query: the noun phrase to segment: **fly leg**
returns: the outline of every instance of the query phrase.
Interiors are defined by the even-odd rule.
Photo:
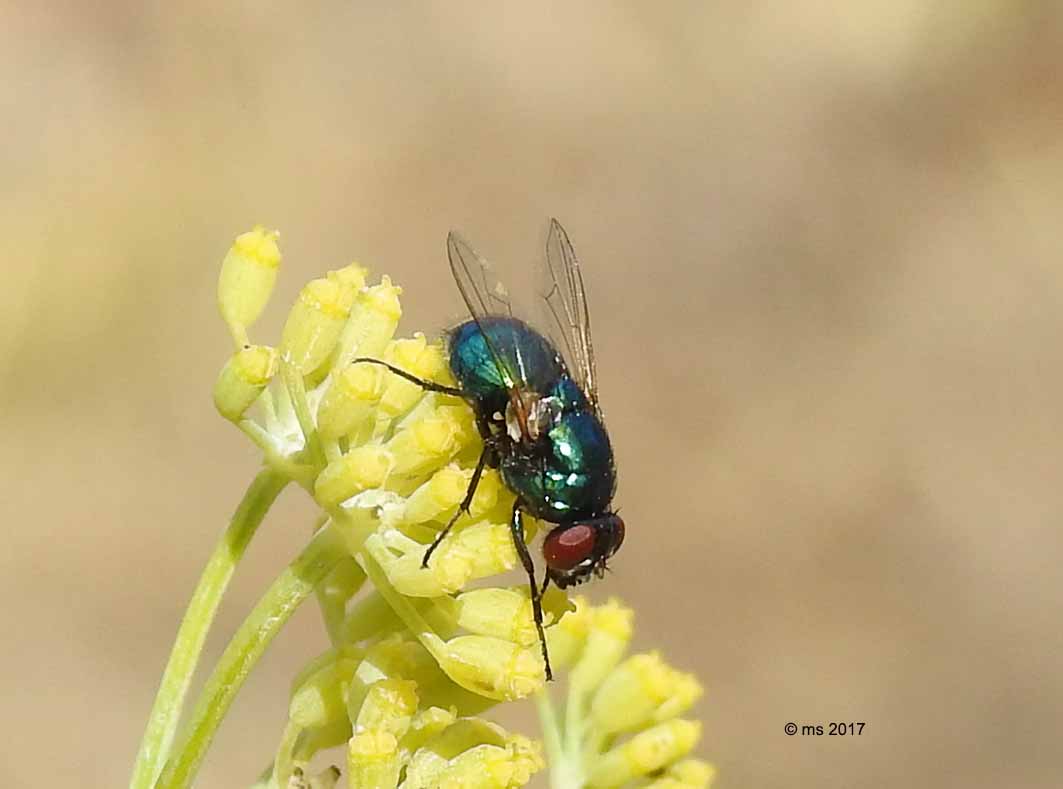
[[[514,504],[511,522],[511,532],[517,553],[529,579],[529,586],[533,609],[533,617],[541,645],[545,669],[545,676],[548,681],[553,680],[543,625],[543,617],[540,590],[536,582],[534,565],[526,544],[521,510],[519,501]]]
[[[465,398],[465,394],[459,387],[453,387],[419,378],[382,360],[368,357],[360,357],[353,360],[351,364],[367,363],[385,367],[391,372],[417,385],[426,390],[458,397]]]
[[[490,443],[485,442],[484,448],[481,453],[464,497],[457,510],[445,527],[438,533],[430,546],[425,552],[422,562],[422,568],[427,568],[430,557],[437,548],[461,515],[469,513],[470,506],[484,469],[488,465],[494,451]]]

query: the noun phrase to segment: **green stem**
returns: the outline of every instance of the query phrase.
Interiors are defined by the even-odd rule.
[[[564,749],[559,722],[548,692],[545,688],[536,694],[536,706],[539,714],[550,775],[550,784],[553,789],[566,789],[570,787],[582,786],[579,765],[571,763]]]
[[[347,604],[360,590],[366,579],[366,575],[353,557],[347,556],[333,569],[325,580],[317,587],[316,592],[324,623],[331,642],[335,646],[342,644],[342,631],[346,615]]]
[[[297,421],[304,436],[305,444],[309,458],[319,467],[324,467],[324,457],[316,427],[307,400],[306,384],[303,375],[288,360],[281,362],[281,376],[287,390]]]
[[[319,531],[296,558],[273,583],[234,635],[205,686],[175,756],[168,763],[156,785],[156,789],[183,789],[191,785],[200,767],[219,725],[250,672],[271,642],[298,607],[345,554],[343,543],[329,525]]]
[[[203,648],[205,639],[235,568],[268,510],[288,481],[272,470],[264,470],[258,474],[249,487],[228,526],[218,541],[193,593],[172,648],[148,721],[138,754],[130,784],[131,789],[148,789],[152,787],[168,756],[191,679]]]

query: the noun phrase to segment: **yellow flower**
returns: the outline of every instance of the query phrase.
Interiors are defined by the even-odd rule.
[[[623,658],[631,638],[633,613],[614,599],[597,608],[578,597],[575,612],[564,617],[548,638],[555,664],[569,668],[568,695],[562,720],[558,719],[546,691],[539,698],[539,708],[545,732],[553,785],[558,788],[569,786],[603,787],[648,786],[675,789],[708,787],[714,773],[713,767],[695,759],[686,759],[700,738],[700,723],[680,718],[700,696],[703,689],[694,677],[668,666],[656,651]]]

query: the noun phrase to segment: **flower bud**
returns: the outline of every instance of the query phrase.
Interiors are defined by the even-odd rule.
[[[385,529],[365,542],[366,548],[381,567],[390,582],[400,594],[412,597],[435,597],[456,592],[464,587],[470,581],[507,571],[516,565],[517,559],[508,525],[498,523],[480,522],[456,529],[437,548],[427,568],[421,566],[428,546],[411,539],[395,529]],[[401,555],[395,556],[391,551],[397,551]]]
[[[685,756],[694,747],[700,736],[700,723],[678,719],[660,724],[641,732],[602,755],[591,768],[588,784],[594,787],[616,787],[652,773]]]
[[[389,341],[396,330],[401,313],[399,298],[402,289],[393,285],[388,277],[384,276],[378,285],[362,288],[358,293],[351,311],[351,317],[343,331],[335,358],[335,368],[340,369],[351,363],[355,357],[381,358]]]
[[[572,599],[575,610],[564,615],[556,626],[546,632],[549,651],[552,665],[555,669],[569,666],[578,658],[582,651],[589,631],[592,618],[592,608],[586,598],[579,596]]]
[[[683,714],[703,695],[703,688],[696,678],[691,674],[673,671],[669,695],[654,713],[653,720],[660,722]]]
[[[572,670],[570,677],[571,684],[588,690],[597,687],[619,661],[631,640],[633,614],[632,610],[619,604],[617,600],[610,600],[604,605],[592,609],[590,627],[582,654]]]
[[[404,789],[463,789],[470,786],[505,789],[524,785],[544,764],[538,744],[518,735],[508,735],[499,727],[476,718],[465,718],[458,721],[414,753],[408,768]]]
[[[403,512],[403,522],[410,524],[418,524],[437,519],[445,512],[457,507],[464,497],[471,480],[472,472],[463,470],[454,465],[448,465],[435,472],[429,480],[421,485],[407,498]]]
[[[252,230],[237,237],[233,245],[223,260],[218,285],[218,304],[221,315],[239,342],[245,342],[246,330],[260,315],[272,292],[281,260],[281,255],[276,242],[279,234],[257,226]]]
[[[370,685],[381,680],[398,678],[415,680],[419,686],[432,685],[440,671],[431,656],[422,645],[415,641],[406,640],[399,636],[393,636],[376,643],[369,649],[357,670],[357,676],[363,682]],[[353,708],[351,717],[356,718],[361,705],[359,701],[359,706]]]
[[[399,741],[408,731],[418,705],[417,682],[399,679],[385,679],[373,683],[368,689],[354,725],[354,733],[348,745],[348,761],[352,786],[390,789],[396,786],[401,768]]]
[[[247,346],[236,352],[225,365],[220,373],[214,388],[214,403],[219,413],[225,418],[234,422],[239,421],[268,385],[277,368],[277,352],[268,346]]]
[[[435,738],[455,722],[456,716],[453,710],[433,706],[416,713],[411,722],[411,727],[400,743],[401,748],[408,753],[413,753],[423,746],[427,742]]]
[[[397,738],[403,736],[409,728],[411,720],[418,706],[417,682],[394,678],[377,681],[370,686],[356,720],[356,730],[366,729],[388,731]]]
[[[399,756],[398,743],[394,735],[387,731],[367,730],[354,734],[348,744],[348,785],[365,789],[395,789],[398,784],[402,765]]]
[[[422,380],[439,382],[447,370],[441,347],[437,344],[428,345],[423,334],[418,334],[411,338],[394,340],[385,352],[385,360],[398,368]],[[390,374],[388,383],[380,404],[381,413],[391,417],[395,417],[407,412],[424,396],[424,390],[420,385],[394,374]]]
[[[676,671],[663,662],[658,653],[633,655],[622,663],[607,676],[595,694],[590,711],[593,726],[602,734],[610,734],[638,729],[652,722],[676,717],[692,704],[700,692],[700,686],[692,677]],[[667,702],[671,702],[662,716],[659,711]]]
[[[455,615],[458,625],[475,634],[495,637],[510,641],[522,646],[530,646],[538,643],[538,636],[533,617],[533,611],[528,588],[523,586],[508,588],[484,588],[467,591],[457,596]],[[543,600],[544,624],[548,625],[560,618],[561,614],[569,608],[567,597],[561,590],[549,588]]]
[[[484,469],[470,504],[470,518],[480,518],[493,509],[499,501],[505,489],[499,472],[495,469]],[[531,517],[525,517],[526,534],[529,533]]]
[[[352,263],[344,267],[327,273],[326,277],[338,283],[348,292],[352,304],[365,287],[368,270],[364,267],[356,263]]]
[[[353,449],[328,465],[316,479],[314,492],[315,498],[325,508],[333,507],[363,491],[382,486],[393,466],[394,460],[386,449],[378,445],[365,445]]]
[[[464,446],[475,438],[475,430],[472,424],[471,409],[465,406],[440,406],[427,415],[400,429],[386,445],[396,459],[395,472],[400,475],[415,474],[445,464]]]
[[[370,414],[384,391],[385,370],[379,366],[366,364],[348,365],[333,378],[320,404],[317,414],[317,423],[320,434],[326,439],[335,439],[349,434],[359,427]]]
[[[511,642],[484,636],[460,636],[444,641],[429,632],[421,637],[437,658],[442,669],[458,685],[489,698],[508,701],[523,698],[542,688],[545,678],[543,662],[538,649],[521,647]]]
[[[327,279],[314,279],[303,288],[290,312],[282,333],[281,351],[284,358],[290,362],[300,374],[305,375],[315,370],[329,355],[336,343],[350,312],[352,301],[351,295],[340,281]]]

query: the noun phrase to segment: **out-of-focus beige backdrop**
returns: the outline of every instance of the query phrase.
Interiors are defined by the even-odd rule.
[[[618,454],[628,543],[593,596],[621,595],[637,608],[638,647],[655,647],[705,680],[703,754],[721,767],[720,787],[1059,787],[1063,781],[1059,741],[1063,704],[1063,415],[1063,11],[1049,2],[878,0],[860,3],[290,3],[12,3],[0,11],[0,267],[0,418],[3,510],[0,782],[5,786],[123,786],[177,621],[203,560],[257,464],[248,442],[214,415],[209,394],[229,341],[213,305],[218,263],[234,235],[259,222],[281,229],[285,260],[274,302],[253,336],[270,342],[303,281],[357,257],[404,285],[405,331],[441,329],[462,316],[444,258],[444,233],[456,225],[519,280],[537,256],[547,216],[563,218],[582,256],[590,285],[603,397]],[[202,787],[246,786],[281,733],[288,677],[325,642],[314,610],[299,613],[239,698],[203,772]],[[310,506],[289,490],[254,545],[217,623],[228,632],[305,537]],[[785,722],[867,721],[861,738],[785,737]]]

